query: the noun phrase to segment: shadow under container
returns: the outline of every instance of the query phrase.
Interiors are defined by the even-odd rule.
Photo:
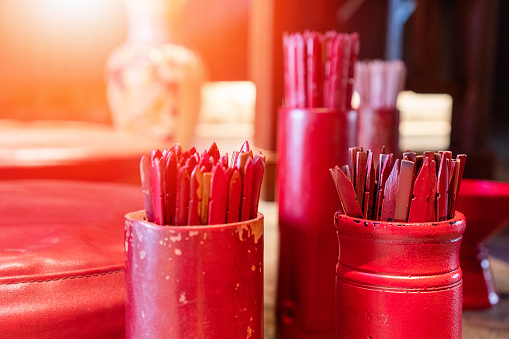
[[[126,261],[125,274],[127,298],[126,303],[126,338],[259,338],[263,338],[263,243],[264,217],[260,212],[256,219],[234,223],[215,225],[187,226],[162,226],[146,221],[144,211],[127,213],[125,224],[125,241]]]
[[[278,151],[278,161],[277,166],[280,244],[279,251],[279,265],[276,309],[278,337],[282,339],[319,338],[333,338],[335,330],[334,300],[335,292],[335,269],[337,262],[338,244],[334,228],[333,217],[340,203],[328,168],[348,163],[348,148],[357,145],[357,111],[342,111],[324,108],[304,109],[281,108],[279,112]]]
[[[368,338],[462,338],[462,273],[459,261],[459,254],[462,236],[465,229],[465,216],[457,211],[455,217],[449,220],[440,222],[416,223],[380,222],[353,218],[338,212],[335,217],[339,243],[339,261],[337,267],[336,294],[337,338],[361,337]]]

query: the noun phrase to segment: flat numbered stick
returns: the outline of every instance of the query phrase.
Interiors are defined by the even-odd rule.
[[[200,225],[201,221],[201,212],[202,208],[201,206],[202,202],[203,188],[203,175],[200,168],[196,166],[193,171],[190,178],[190,195],[189,206],[188,221],[188,225]]]
[[[436,202],[437,220],[439,221],[443,221],[447,219],[448,215],[448,198],[447,194],[449,187],[449,160],[443,155],[441,160],[437,182],[437,204]]]
[[[428,204],[430,197],[430,172],[429,168],[430,160],[426,157],[415,181],[413,191],[413,198],[411,202],[409,215],[408,222],[412,223],[416,223],[425,222],[427,214]]]
[[[202,169],[203,179],[203,183],[202,200],[200,218],[201,216],[200,224],[204,225],[208,223],[209,206],[210,198],[210,190],[212,174],[211,172],[203,172],[203,167]]]
[[[338,191],[343,207],[343,211],[346,215],[357,218],[363,218],[363,214],[359,204],[357,200],[354,188],[351,182],[345,174],[340,168],[336,166],[335,170],[337,178],[338,187]]]
[[[254,170],[254,166],[253,161],[251,157],[249,157],[245,165],[242,177],[243,183],[242,195],[241,206],[241,210],[240,221],[244,221],[249,220],[250,216],[251,201],[252,197],[253,184]]]
[[[437,189],[437,182],[438,182],[437,178],[436,161],[430,157],[429,171],[430,173],[430,190],[428,206],[426,218],[426,221],[431,222],[437,221],[436,209]]]
[[[367,168],[367,153],[362,151],[358,151],[356,155],[356,160],[355,173],[354,178],[355,178],[354,182],[356,194],[356,198],[360,205],[363,206],[364,194],[366,182]]]
[[[226,172],[221,164],[217,164],[214,168],[212,174],[210,192],[209,212],[208,219],[208,225],[222,224],[226,222],[227,200],[227,188],[228,180]]]
[[[265,167],[265,156],[259,153],[254,156],[254,171],[253,180],[252,197],[250,209],[250,219],[253,219],[257,217],[260,196],[261,194],[261,188]]]
[[[384,189],[384,195],[381,214],[380,221],[392,221],[394,220],[396,204],[398,187],[399,178],[400,172],[399,159],[397,159],[387,180]]]
[[[165,224],[170,225],[175,225],[176,208],[176,204],[177,182],[178,172],[177,157],[173,151],[168,151],[166,157],[166,162],[165,185]]]
[[[455,174],[454,185],[452,193],[453,195],[451,199],[451,202],[449,206],[449,218],[454,217],[456,201],[460,190],[461,181],[463,174],[467,156],[466,154],[459,154],[456,158]]]
[[[228,201],[227,222],[229,223],[236,222],[240,221],[240,210],[242,194],[242,181],[240,173],[237,169],[234,169],[230,179],[229,186]]]
[[[176,210],[175,225],[180,226],[187,225],[188,219],[189,208],[190,192],[190,177],[188,169],[185,167],[180,167],[177,179],[177,189]]]
[[[412,198],[412,192],[414,179],[415,167],[415,162],[408,160],[402,160],[401,162],[399,180],[394,217],[394,221],[403,222],[407,222],[411,198]]]
[[[148,222],[154,222],[153,199],[152,189],[151,182],[151,162],[150,158],[144,155],[140,162],[140,174],[144,201],[144,205],[146,217]]]
[[[165,218],[164,214],[165,210],[164,203],[165,198],[164,194],[165,164],[161,157],[156,157],[152,160],[151,173],[151,182],[153,198],[154,216],[154,222],[159,225],[165,225]]]
[[[207,153],[208,153],[209,157],[212,157],[213,159],[213,164],[215,165],[220,159],[220,152],[215,142],[213,142]]]

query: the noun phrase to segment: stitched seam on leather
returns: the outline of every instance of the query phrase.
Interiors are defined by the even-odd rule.
[[[84,278],[85,278],[108,275],[113,274],[120,273],[124,272],[124,269],[119,270],[100,273],[86,275],[76,276],[65,277],[49,279],[41,280],[29,280],[17,282],[14,282],[0,283],[0,285],[10,285],[28,283],[36,283],[47,282],[64,280],[68,280]]]

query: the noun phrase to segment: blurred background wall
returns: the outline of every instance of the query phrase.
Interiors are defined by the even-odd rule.
[[[126,18],[121,0],[0,0],[0,117],[24,120],[81,120],[110,124],[111,119],[107,104],[104,68],[106,56],[126,38]],[[497,177],[500,165],[509,165],[507,150],[509,135],[505,131],[509,125],[509,31],[508,26],[509,4],[503,1],[487,0],[470,1],[433,0],[429,1],[416,1],[416,9],[405,26],[403,42],[403,59],[408,67],[408,89],[423,93],[450,93],[454,98],[451,143],[454,152],[466,152],[477,160],[477,169],[472,171],[471,176],[490,178]],[[267,38],[271,36],[276,47],[280,45],[280,30],[315,29],[317,20],[340,31],[359,31],[361,38],[361,59],[384,58],[386,46],[387,1],[370,0],[306,1],[223,0],[219,1],[189,0],[181,24],[178,41],[200,53],[206,62],[209,81],[252,80],[254,71],[250,62],[256,55],[271,54],[273,50],[252,49],[253,27],[265,31]],[[263,20],[274,25],[253,26],[253,20],[261,20],[254,14],[268,8],[269,17]],[[270,73],[282,83],[282,73],[275,69]],[[291,23],[291,18],[300,18],[300,26]]]

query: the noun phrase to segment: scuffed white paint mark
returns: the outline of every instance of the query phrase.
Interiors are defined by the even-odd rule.
[[[159,242],[160,245],[163,245],[163,241],[161,239]]]
[[[178,255],[182,255],[182,253],[180,249],[175,249],[175,254]]]
[[[170,280],[168,279],[171,277],[167,276],[165,278],[166,280]]]
[[[190,231],[189,234],[190,238],[191,237],[198,235],[200,233],[197,231]]]
[[[207,233],[204,233],[203,236],[204,241],[207,237]]]
[[[168,241],[168,239],[169,238],[165,237],[164,241]]]
[[[204,244],[204,242],[202,241],[200,241],[200,244]]]
[[[173,242],[177,241],[181,241],[182,237],[180,232],[177,236],[170,236],[170,240]]]
[[[256,269],[255,265],[252,265],[251,269],[253,270],[251,271],[255,271]]]
[[[145,317],[143,309],[141,313],[142,318],[146,318]]]
[[[142,251],[138,254],[140,254],[140,259],[144,259],[145,255],[146,257],[146,252],[144,251]]]
[[[125,241],[125,251],[128,252],[128,241]]]
[[[247,329],[247,336],[246,338],[248,339],[252,337],[254,331],[252,330],[250,326],[248,326]]]
[[[253,317],[250,317],[250,321],[253,321]]]
[[[143,234],[140,232],[136,232],[137,234],[137,236],[140,242],[143,240]]]
[[[184,304],[186,304],[189,302],[186,300],[185,293],[184,291],[180,296],[179,301],[180,302]]]

